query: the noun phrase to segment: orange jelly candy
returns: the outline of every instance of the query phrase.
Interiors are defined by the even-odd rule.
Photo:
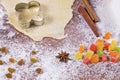
[[[104,39],[110,39],[111,37],[111,33],[110,32],[106,32],[104,36]]]
[[[120,54],[117,56],[119,61],[120,61]]]
[[[96,43],[97,49],[97,50],[102,51],[103,51],[104,45],[104,41],[101,39],[97,39]]]
[[[80,45],[79,50],[81,53],[84,52],[85,48],[83,45]]]
[[[110,51],[110,55],[111,57],[115,57],[119,55],[120,54],[116,51]]]
[[[99,62],[99,58],[98,54],[94,54],[91,59],[90,61],[91,63],[95,63]]]

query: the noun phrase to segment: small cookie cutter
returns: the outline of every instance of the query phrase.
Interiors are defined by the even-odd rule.
[[[40,26],[44,24],[44,19],[42,15],[42,18],[39,14],[40,10],[40,3],[36,1],[31,1],[27,4],[28,3],[18,3],[15,7],[15,9],[17,13],[19,22],[22,27],[24,27],[28,28],[34,25],[35,26]],[[38,8],[36,12],[34,12],[38,15],[36,15],[33,17],[32,18],[29,14],[28,16],[28,11],[30,14],[30,10],[28,10],[32,8],[33,9]]]

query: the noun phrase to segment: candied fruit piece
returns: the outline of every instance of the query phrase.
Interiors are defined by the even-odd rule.
[[[77,52],[75,55],[75,59],[80,60],[78,59],[82,59],[82,55],[83,56],[81,52]]]
[[[94,53],[93,51],[89,50],[88,50],[84,57],[85,58],[91,59],[91,58]]]
[[[97,48],[95,44],[91,44],[90,46],[90,50],[93,50],[91,51],[96,52]]]
[[[9,52],[7,48],[6,47],[2,47],[1,49],[0,47],[0,51],[3,53],[7,54]]]
[[[30,60],[32,63],[36,63],[37,61],[37,59],[35,58],[30,58]]]
[[[117,41],[116,40],[112,40],[111,43],[111,45],[116,46],[117,46]]]
[[[95,63],[99,62],[99,58],[98,54],[94,54],[90,60],[91,63]]]
[[[107,57],[104,53],[102,56],[102,62],[106,62],[107,61]]]
[[[117,58],[115,57],[111,57],[110,60],[111,62],[116,63],[117,62]]]
[[[120,54],[116,51],[110,51],[110,55],[111,57],[115,57],[119,55]]]
[[[80,45],[79,50],[81,53],[84,52],[85,48],[83,45]]]
[[[7,79],[8,78],[12,78],[12,74],[11,73],[7,73],[9,74],[6,74]]]
[[[0,65],[3,65],[3,61],[1,59],[0,61]]]
[[[115,46],[114,45],[110,45],[108,49],[110,51],[115,50]]]
[[[96,42],[96,44],[97,50],[102,51],[103,51],[104,45],[104,41],[102,39],[98,39]]]
[[[16,71],[12,68],[10,67],[9,66],[8,70],[11,74],[12,73]]]
[[[104,45],[104,49],[108,50],[108,49],[110,45],[110,43],[105,43]]]
[[[110,32],[106,32],[104,36],[104,39],[110,39],[111,37],[111,33]]]
[[[9,58],[9,62],[14,63],[15,62],[14,58]]]
[[[24,63],[23,59],[21,59],[18,61],[18,65],[22,66]]]
[[[116,50],[119,54],[120,52],[120,47],[115,47],[115,52]]]
[[[37,68],[36,71],[36,73],[40,74],[42,71],[42,69],[41,68]]]
[[[84,59],[83,60],[84,65],[85,64],[89,64],[90,60],[91,59],[86,58]]]
[[[119,61],[120,61],[120,54],[117,56]]]
[[[103,51],[97,51],[98,56],[101,57],[102,57],[103,53]]]
[[[34,50],[30,53],[33,55],[37,54],[36,53],[36,51]]]
[[[109,51],[115,50],[115,48],[117,45],[117,41],[116,40],[112,40],[111,43],[111,45],[109,47]]]

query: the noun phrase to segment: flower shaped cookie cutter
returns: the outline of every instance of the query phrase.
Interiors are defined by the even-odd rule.
[[[22,26],[24,28],[28,28],[32,26],[40,26],[44,24],[44,20],[43,16],[40,16],[40,3],[36,1],[31,1],[28,3],[18,3],[15,7],[15,9],[17,13],[18,19],[20,26]]]

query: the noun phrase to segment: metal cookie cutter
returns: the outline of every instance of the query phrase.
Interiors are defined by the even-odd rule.
[[[26,28],[28,28],[32,26],[40,26],[44,24],[44,19],[42,15],[42,17],[38,15],[40,15],[40,3],[36,1],[31,1],[28,3],[18,3],[15,7],[16,12],[17,12],[19,24],[23,27]]]

